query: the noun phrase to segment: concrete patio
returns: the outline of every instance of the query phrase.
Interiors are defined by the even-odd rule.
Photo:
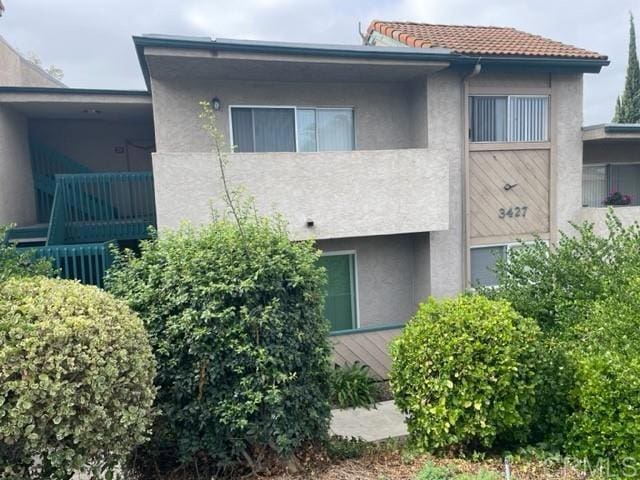
[[[403,414],[396,408],[393,401],[385,401],[376,405],[376,408],[368,409],[363,408],[349,409],[338,409],[332,410],[332,416],[330,430],[330,434],[349,438],[353,437],[372,442],[380,441],[392,438],[401,438],[407,436],[408,433]]]

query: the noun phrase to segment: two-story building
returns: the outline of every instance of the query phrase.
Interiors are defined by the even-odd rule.
[[[326,310],[338,361],[363,361],[382,377],[389,366],[386,345],[426,296],[453,296],[476,282],[492,284],[491,265],[518,241],[541,237],[553,243],[560,231],[583,214],[582,74],[596,73],[609,62],[602,55],[509,28],[434,25],[375,21],[371,24],[364,46],[296,44],[150,35],[133,37],[148,92],[124,92],[63,89],[0,88],[0,141],[11,145],[9,151],[0,148],[0,161],[11,165],[20,198],[1,193],[0,223],[14,221],[28,228],[14,231],[15,241],[41,239],[68,272],[88,263],[68,251],[69,245],[100,245],[109,240],[133,240],[144,236],[144,226],[155,223],[161,232],[186,220],[197,224],[209,221],[212,209],[224,208],[219,171],[199,115],[201,100],[214,106],[217,123],[232,149],[227,167],[230,184],[245,188],[263,214],[281,213],[288,222],[292,240],[313,239],[322,252],[329,279]],[[106,256],[95,265],[107,266]]]

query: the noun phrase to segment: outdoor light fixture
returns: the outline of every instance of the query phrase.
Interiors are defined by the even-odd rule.
[[[221,108],[221,103],[218,97],[214,97],[211,101],[213,110],[215,111],[219,111]]]

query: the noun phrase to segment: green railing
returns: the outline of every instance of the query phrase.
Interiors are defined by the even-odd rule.
[[[68,279],[76,279],[85,284],[95,285],[100,287],[104,287],[104,276],[112,261],[109,243],[105,243],[95,244],[60,245],[37,247],[32,249],[35,258],[50,258],[59,272],[60,277]]]
[[[55,175],[60,174],[70,174],[91,173],[90,169],[70,158],[32,139],[30,143],[32,170],[36,195],[37,218],[39,222],[47,222],[49,219],[54,200],[55,186]]]
[[[113,239],[128,240],[147,238],[149,226],[155,226],[156,220],[152,172],[123,172],[118,173],[66,174],[55,176],[56,184],[54,203],[51,214],[48,244],[101,242]]]

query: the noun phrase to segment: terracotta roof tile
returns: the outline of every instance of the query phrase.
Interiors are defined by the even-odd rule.
[[[375,31],[412,47],[423,48],[437,47],[449,49],[455,53],[469,55],[551,57],[606,60],[607,56],[508,27],[426,24],[422,23],[377,21],[373,20],[370,25],[368,31],[369,36]]]

